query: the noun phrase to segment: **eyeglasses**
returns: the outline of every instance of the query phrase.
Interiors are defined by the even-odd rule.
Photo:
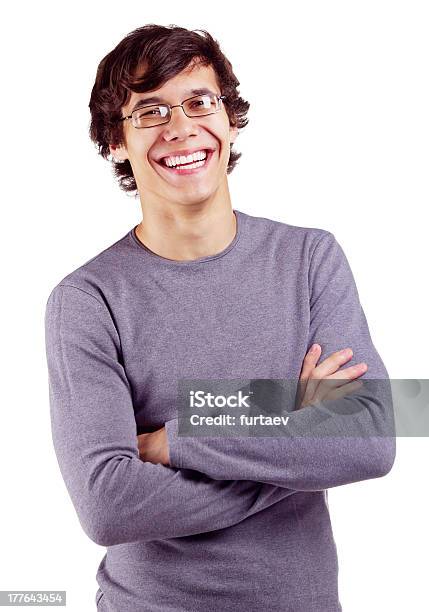
[[[172,109],[176,107],[181,107],[187,117],[191,118],[209,115],[218,112],[221,107],[221,100],[225,100],[227,96],[212,94],[203,94],[186,99],[181,104],[172,106],[168,104],[148,105],[140,107],[134,110],[131,115],[121,118],[120,121],[131,119],[134,127],[138,129],[143,128],[148,128],[167,123],[170,121],[172,114]]]

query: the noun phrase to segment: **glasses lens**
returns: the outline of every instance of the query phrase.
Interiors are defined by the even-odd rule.
[[[135,127],[138,128],[149,127],[165,123],[169,121],[169,110],[167,106],[161,105],[152,105],[136,109],[132,114],[132,120]]]
[[[218,98],[214,95],[204,94],[205,95],[196,96],[188,100],[184,103],[184,107],[185,111],[188,116],[201,116],[210,114],[214,113],[218,111],[220,107]]]

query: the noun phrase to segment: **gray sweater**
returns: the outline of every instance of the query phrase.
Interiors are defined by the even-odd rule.
[[[48,296],[45,319],[46,343],[53,442],[61,473],[82,527],[89,538],[107,549],[97,571],[98,590],[95,597],[100,612],[339,612],[337,553],[330,520],[326,488],[386,475],[393,465],[395,453],[390,397],[364,394],[358,414],[347,417],[347,427],[366,435],[330,437],[184,437],[178,434],[177,382],[181,379],[298,379],[305,354],[314,341],[323,347],[319,363],[334,351],[351,346],[355,355],[344,367],[364,360],[369,368],[361,378],[388,380],[388,374],[373,344],[349,264],[333,234],[323,229],[299,227],[235,211],[238,229],[234,240],[220,253],[190,261],[173,261],[155,254],[141,243],[133,230],[61,280]],[[137,435],[166,426],[171,466],[145,462],[139,459]],[[312,422],[320,407],[311,405],[293,412],[295,427]]]

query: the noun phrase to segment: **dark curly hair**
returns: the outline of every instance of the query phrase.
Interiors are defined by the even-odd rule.
[[[248,122],[246,115],[250,104],[240,96],[237,88],[240,84],[233,72],[232,65],[221,50],[217,41],[205,30],[191,30],[173,25],[165,26],[149,24],[132,31],[110,52],[103,58],[98,67],[95,81],[91,94],[89,105],[91,116],[89,131],[90,138],[96,144],[99,154],[107,160],[110,154],[109,144],[116,145],[124,144],[123,122],[119,121],[122,107],[128,103],[132,91],[140,93],[157,88],[186,68],[193,61],[199,61],[203,65],[212,65],[222,92],[226,96],[225,108],[229,118],[230,126],[236,126],[240,129],[245,127]],[[112,160],[114,176],[118,179],[120,188],[126,192],[137,191],[137,186],[129,159],[119,163]],[[227,175],[232,171],[242,154],[232,150],[232,143],[227,170]],[[144,76],[139,78],[137,73],[144,68]]]

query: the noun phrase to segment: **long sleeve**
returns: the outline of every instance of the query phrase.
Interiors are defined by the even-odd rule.
[[[320,490],[385,475],[389,472],[394,462],[396,447],[391,390],[386,369],[372,342],[366,319],[351,270],[343,250],[330,232],[325,232],[312,252],[308,270],[308,297],[310,313],[307,351],[315,341],[323,348],[318,364],[335,351],[348,347],[354,350],[353,358],[342,368],[365,361],[369,368],[360,379],[367,379],[361,389],[350,397],[329,401],[329,409],[336,418],[327,418],[327,406],[316,404],[296,410],[290,405],[284,408],[290,415],[287,435],[272,437],[227,437],[179,435],[178,418],[166,424],[171,464],[177,467],[195,469],[215,479],[245,479],[267,483],[302,491]],[[303,432],[314,432],[311,438]]]
[[[59,284],[51,293],[46,304],[45,323],[46,352],[49,378],[49,394],[53,443],[62,476],[84,531],[97,544],[108,546],[130,542],[172,538],[216,530],[235,524],[294,493],[274,486],[250,482],[220,482],[191,470],[181,469],[140,461],[131,390],[121,360],[120,339],[108,308],[94,296],[77,287]]]

